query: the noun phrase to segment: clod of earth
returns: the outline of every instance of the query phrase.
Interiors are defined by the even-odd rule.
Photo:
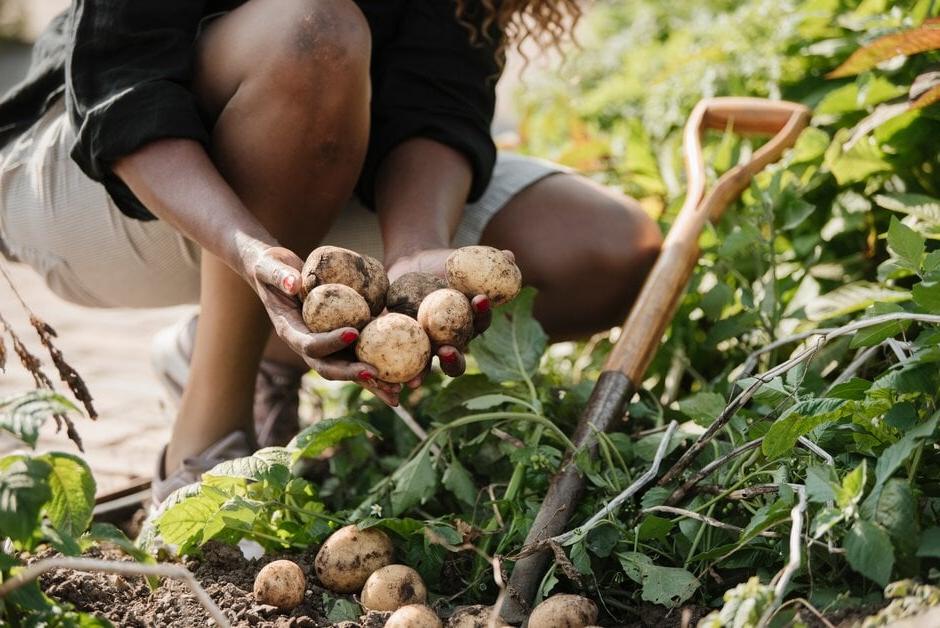
[[[445,262],[447,281],[450,286],[471,298],[476,295],[485,294],[495,306],[511,301],[518,295],[522,286],[522,278],[520,269],[501,251],[492,247],[482,246],[468,246],[455,250]]]
[[[447,283],[441,278],[433,274],[422,272],[408,272],[396,279],[389,287],[386,298],[386,306],[389,312],[400,313],[417,319],[419,306],[426,296],[435,291],[447,287]]]
[[[453,614],[448,620],[447,624],[447,628],[489,628],[490,624],[490,620],[494,610],[493,606],[479,605],[458,607]],[[501,618],[497,617],[494,626],[497,628],[509,628],[509,625],[504,622]]]
[[[321,547],[314,561],[314,566],[318,578],[323,586],[338,593],[352,593],[360,590],[372,573],[392,562],[393,548],[390,538],[381,530],[377,528],[360,529],[355,525],[348,525],[334,532]]]
[[[598,608],[594,602],[584,597],[571,594],[557,594],[546,599],[535,608],[531,614],[527,624],[529,628],[586,628],[596,622],[598,617]]]
[[[381,262],[372,257],[339,247],[331,246],[321,246],[311,252],[303,266],[302,274],[301,296],[305,298],[316,286],[327,284],[342,284],[350,287],[362,296],[368,304],[372,315],[377,316],[385,307],[385,296],[389,287],[388,279]]]
[[[302,569],[295,563],[288,560],[276,560],[264,566],[259,572],[255,580],[253,590],[256,599],[259,603],[272,605],[282,610],[290,610],[302,603],[306,586],[306,582]]]
[[[463,349],[470,340],[474,331],[472,307],[467,297],[457,290],[446,288],[432,292],[426,296],[419,307],[417,319],[432,342],[438,345],[449,345]]]
[[[363,329],[356,347],[356,354],[359,360],[375,367],[381,380],[393,383],[406,383],[421,374],[428,364],[430,358],[431,344],[429,338],[417,321],[402,314],[391,313],[374,320]]]
[[[371,317],[369,306],[364,298],[352,288],[342,284],[324,284],[316,287],[307,294],[303,304],[302,315],[307,326],[313,333],[322,333],[345,327],[353,327],[361,330],[369,321]]]
[[[370,575],[362,589],[360,600],[363,607],[369,610],[386,611],[395,611],[403,606],[415,604],[424,604],[427,600],[427,589],[419,574],[413,569],[405,565],[393,564],[377,570]]]
[[[398,609],[394,612],[385,624],[385,628],[442,628],[442,623],[433,610],[422,604],[409,604]]]

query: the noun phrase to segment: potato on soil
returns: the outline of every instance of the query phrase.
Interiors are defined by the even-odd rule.
[[[431,346],[429,338],[417,321],[402,314],[392,313],[376,318],[362,330],[356,348],[356,355],[359,360],[376,368],[380,380],[392,383],[405,383],[422,373],[429,362]]]
[[[442,623],[433,610],[422,604],[409,604],[398,609],[394,612],[385,624],[385,628],[442,628]]]
[[[450,345],[461,349],[465,348],[473,334],[474,328],[473,310],[467,297],[457,290],[446,288],[431,293],[423,300],[419,308],[417,319],[432,342],[441,345]]]
[[[370,574],[392,562],[393,548],[391,540],[382,530],[375,528],[361,530],[355,525],[348,525],[334,532],[323,544],[315,557],[314,566],[318,579],[329,590],[340,593],[350,593],[360,590]]]
[[[447,283],[441,278],[429,273],[421,272],[408,272],[396,279],[389,287],[386,298],[386,307],[391,312],[404,314],[413,318],[417,318],[419,306],[425,297],[434,291],[447,287]]]
[[[300,604],[303,600],[306,584],[305,576],[301,568],[294,562],[287,560],[276,560],[264,566],[257,575],[253,587],[254,596],[259,603],[275,606],[282,610],[291,610]]]
[[[327,284],[342,284],[350,287],[362,296],[368,304],[372,315],[376,317],[385,307],[385,296],[389,286],[388,279],[381,262],[369,256],[360,254],[350,250],[333,246],[321,246],[311,252],[303,266],[302,273],[301,295],[304,299],[316,286]]]
[[[485,294],[495,306],[512,300],[520,292],[522,285],[522,277],[519,268],[501,251],[492,247],[482,246],[468,246],[455,250],[447,259],[445,265],[447,281],[450,286],[471,298],[479,294]]]
[[[419,574],[413,569],[404,565],[393,564],[381,568],[372,573],[366,581],[361,593],[360,600],[363,607],[369,610],[386,611],[395,611],[403,606],[415,604],[425,604],[427,599],[427,590]]]
[[[313,333],[322,333],[345,327],[353,327],[359,330],[366,325],[371,318],[369,307],[364,298],[351,288],[342,284],[323,284],[314,288],[307,295],[303,304],[302,315],[307,326]]]
[[[592,601],[584,597],[570,594],[557,594],[546,599],[535,608],[531,614],[527,624],[529,628],[584,628],[597,622],[598,610],[596,604]]]
[[[490,617],[493,611],[493,607],[484,605],[472,605],[457,608],[448,620],[447,624],[447,628],[488,628]],[[498,617],[495,623],[496,628],[508,628],[508,624]]]

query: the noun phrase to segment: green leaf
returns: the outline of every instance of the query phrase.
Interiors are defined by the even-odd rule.
[[[156,526],[165,543],[186,547],[201,544],[203,530],[228,497],[220,491],[209,486],[202,485],[197,494],[183,499],[163,512],[156,520]]]
[[[45,422],[55,414],[66,414],[80,412],[74,404],[62,395],[48,390],[38,389],[0,399],[0,431],[5,431],[34,448],[38,439],[40,429]]]
[[[44,460],[15,455],[0,459],[0,529],[4,536],[8,536],[15,541],[25,542],[32,537],[39,524],[40,515],[43,507],[51,497],[48,479],[51,469],[50,465]]]
[[[425,448],[414,458],[398,469],[394,475],[394,487],[390,496],[393,516],[397,516],[422,502],[433,494],[437,484],[437,476],[432,463],[429,450]]]
[[[871,522],[861,519],[856,521],[848,533],[845,540],[846,559],[853,569],[883,587],[888,584],[893,569],[895,558],[894,549],[889,536],[881,527]]]
[[[726,402],[723,396],[717,393],[711,392],[700,392],[680,401],[678,405],[681,412],[692,419],[696,423],[704,427],[709,426],[725,408]]]
[[[357,621],[361,613],[361,609],[359,605],[352,601],[344,598],[337,598],[324,593],[322,597],[323,601],[323,608],[326,609],[326,619],[333,623],[338,623],[346,621]]]
[[[94,543],[105,543],[117,547],[139,562],[146,563],[156,563],[154,557],[136,546],[125,534],[122,530],[110,523],[98,522],[92,524],[89,530],[79,539],[84,550]]]
[[[877,204],[886,209],[912,216],[923,222],[930,224],[940,225],[940,200],[926,195],[914,194],[896,193],[876,195],[874,199]]]
[[[473,373],[452,380],[437,393],[428,400],[426,407],[426,413],[439,421],[445,421],[444,417],[456,410],[461,410],[466,402],[475,398],[491,394],[500,393],[503,389],[499,384],[493,382],[483,374]]]
[[[907,481],[899,479],[890,479],[884,486],[877,500],[874,513],[874,521],[887,531],[899,553],[903,555],[911,555],[915,550],[919,534],[917,513],[915,507],[913,494],[910,485]]]
[[[830,143],[830,137],[823,131],[815,127],[807,127],[800,135],[792,151],[790,163],[795,164],[810,162],[820,159],[824,154]]]
[[[618,553],[618,558],[627,576],[636,582],[642,585],[641,596],[643,600],[671,608],[677,607],[690,598],[699,587],[700,583],[694,575],[682,568],[668,567],[655,565],[649,557],[635,552]]]
[[[887,339],[898,335],[906,330],[910,325],[910,320],[896,320],[883,323],[858,330],[851,340],[850,347],[854,348],[872,346],[876,345]],[[903,308],[893,303],[876,303],[867,310],[865,319],[883,315],[904,312]]]
[[[260,502],[246,499],[238,495],[233,495],[226,500],[206,523],[202,530],[201,541],[204,542],[214,538],[219,538],[222,534],[234,533],[237,538],[250,532],[263,507]]]
[[[766,530],[780,522],[789,519],[791,507],[783,499],[779,499],[772,503],[761,507],[752,517],[748,525],[742,532],[738,542],[738,546],[742,546]]]
[[[826,393],[828,397],[836,399],[853,400],[861,401],[865,398],[865,394],[872,384],[871,382],[857,377],[854,377],[849,380],[833,387]]]
[[[90,469],[85,461],[71,454],[52,452],[40,457],[51,466],[48,482],[52,498],[46,506],[45,511],[53,526],[64,531],[73,537],[77,537],[84,533],[90,524],[95,501],[96,483]]]
[[[807,497],[809,501],[819,503],[834,502],[836,498],[836,492],[839,486],[835,473],[831,466],[812,466],[807,469],[805,482]]]
[[[940,313],[940,282],[924,282],[913,286],[912,293],[914,302],[923,312],[934,314]]]
[[[660,517],[651,514],[645,516],[638,527],[637,534],[638,540],[642,542],[652,539],[663,541],[668,533],[672,530],[675,524],[672,520]]]
[[[916,553],[917,556],[922,557],[940,558],[940,527],[935,526],[925,530],[921,538],[919,547]]]
[[[488,394],[473,398],[465,401],[463,405],[470,410],[483,410],[492,408],[507,403],[528,405],[528,402],[512,396],[500,393]]]
[[[920,272],[925,254],[925,239],[920,234],[900,222],[896,217],[892,215],[887,235],[888,247],[904,266],[914,272]]]
[[[296,436],[293,442],[296,449],[293,453],[294,460],[302,458],[315,458],[327,449],[336,445],[346,439],[366,433],[375,433],[374,429],[367,423],[360,419],[352,417],[340,417],[342,418],[325,419],[318,421],[304,430]]]
[[[877,303],[895,303],[907,301],[912,296],[909,292],[886,287],[882,285],[864,281],[856,281],[839,287],[834,290],[815,299],[805,307],[807,316],[812,321],[819,321],[843,316],[863,310]]]
[[[546,348],[548,337],[531,314],[536,291],[527,287],[513,301],[494,310],[493,318],[490,328],[471,342],[470,350],[481,371],[494,382],[523,381],[533,376]]]
[[[447,467],[442,477],[442,484],[456,497],[469,506],[473,506],[476,502],[478,494],[478,490],[469,473],[461,463],[454,457]]]
[[[799,402],[793,405],[774,422],[765,436],[761,446],[764,454],[770,458],[781,456],[793,448],[799,437],[809,433],[818,426],[835,421],[846,413],[846,401],[839,399],[818,398]]]
[[[864,493],[867,482],[867,460],[863,459],[861,463],[854,469],[843,477],[841,484],[836,490],[835,496],[837,505],[844,511],[851,511],[858,503]]]
[[[864,512],[870,512],[874,509],[883,486],[906,461],[923,440],[932,436],[940,419],[940,412],[927,421],[911,429],[900,439],[884,450],[878,458],[875,469],[875,483],[863,507]]]

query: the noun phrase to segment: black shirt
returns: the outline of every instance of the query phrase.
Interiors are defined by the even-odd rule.
[[[0,100],[0,147],[27,129],[63,94],[77,136],[70,155],[90,178],[102,182],[123,213],[142,220],[155,218],[109,168],[112,162],[154,140],[173,137],[193,139],[208,147],[211,127],[190,89],[195,41],[202,18],[237,7],[246,0],[75,0],[69,10],[55,19],[35,44],[29,75]],[[495,104],[495,82],[499,71],[493,44],[498,33],[479,43],[471,43],[466,28],[456,20],[454,0],[355,0],[367,18],[372,34],[372,125],[368,152],[356,191],[371,207],[375,174],[385,155],[404,140],[418,136],[436,140],[463,153],[473,167],[473,181],[468,201],[478,198],[490,180],[497,153],[489,132]]]

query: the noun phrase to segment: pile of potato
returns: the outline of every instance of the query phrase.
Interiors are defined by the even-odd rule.
[[[334,246],[322,246],[312,252],[303,266],[301,291],[304,320],[311,331],[321,333],[350,326],[361,331],[356,347],[356,358],[377,368],[381,380],[391,383],[406,383],[421,374],[430,362],[432,345],[450,345],[463,350],[474,334],[473,313],[469,299],[477,295],[486,295],[495,306],[513,300],[521,288],[521,272],[500,250],[484,246],[470,246],[455,250],[445,262],[447,281],[427,273],[407,273],[390,285],[382,264],[374,258]],[[387,307],[389,313],[379,316]]]
[[[378,528],[361,529],[354,525],[348,525],[334,532],[321,547],[314,560],[314,569],[321,584],[329,590],[342,594],[359,593],[359,603],[367,611],[392,612],[385,624],[385,628],[444,628],[441,620],[427,604],[427,589],[419,574],[409,566],[393,563],[393,545],[387,534]],[[253,591],[258,602],[275,606],[288,611],[302,603],[306,585],[303,572],[297,564],[287,560],[277,560],[266,565],[257,575]],[[590,628],[597,620],[598,608],[591,600],[577,595],[559,594],[546,599],[534,609],[527,623],[528,628]],[[458,608],[447,621],[448,628],[484,628],[490,625],[493,607],[478,605]],[[496,626],[506,628],[507,624],[497,619]]]

